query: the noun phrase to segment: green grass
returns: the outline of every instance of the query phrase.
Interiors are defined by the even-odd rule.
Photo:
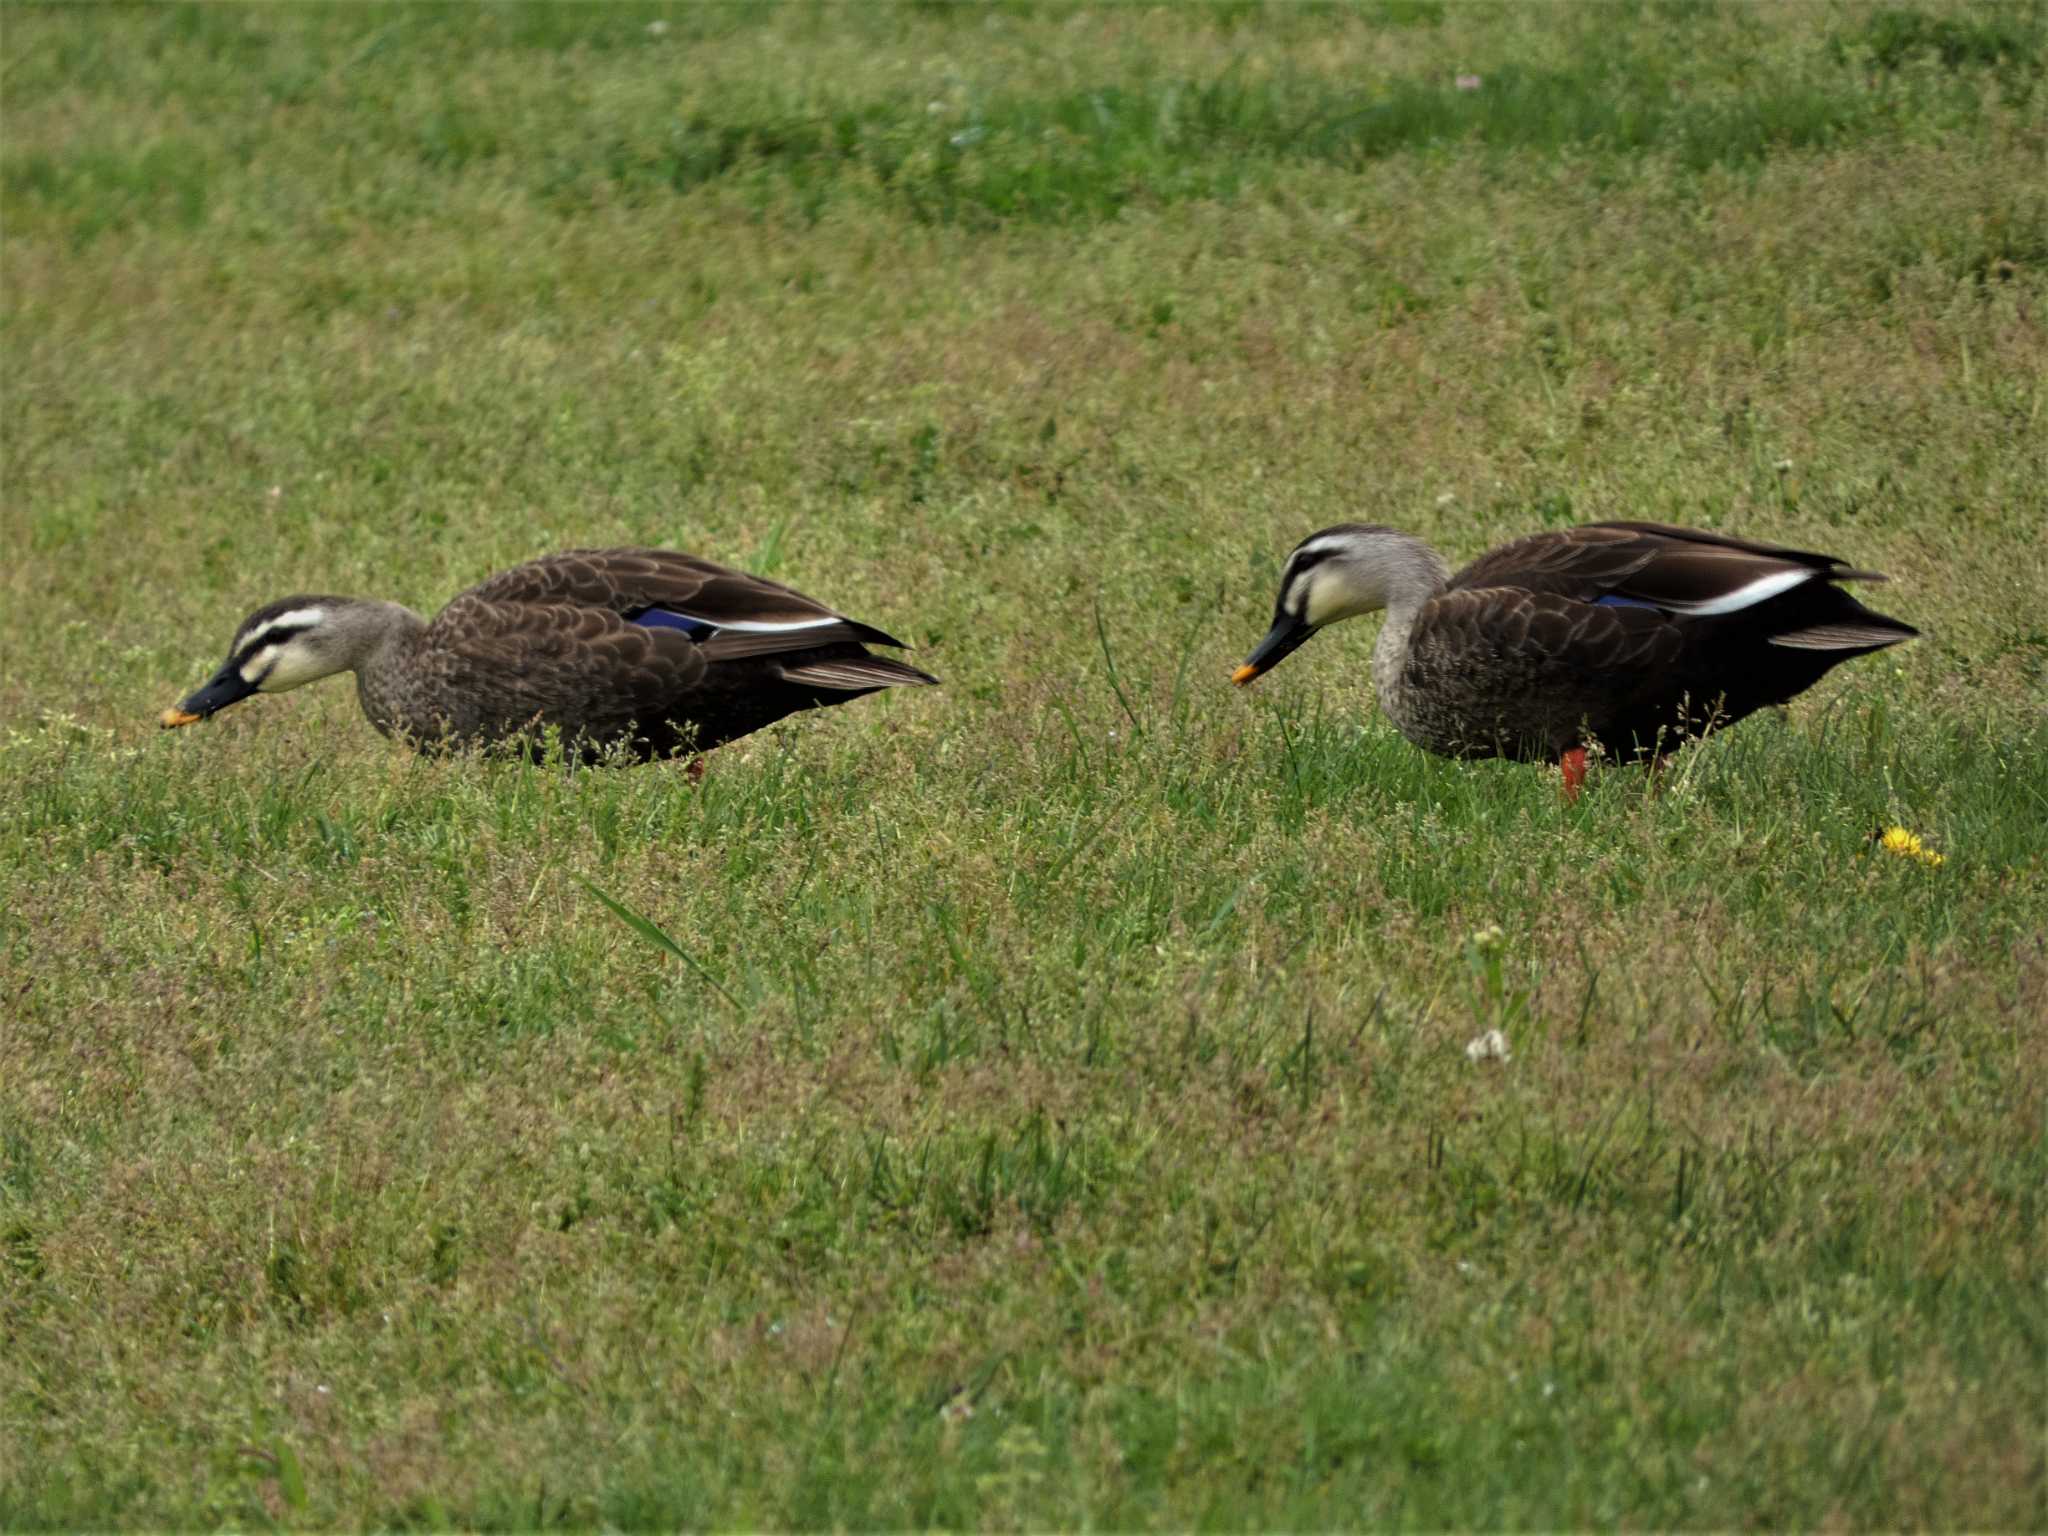
[[[5,370],[0,666],[0,1525],[13,1529],[239,1526],[2040,1526],[2048,1516],[2043,1114],[2048,1114],[2048,494],[2042,7],[1484,9],[1391,0],[1357,7],[10,7],[0,37],[0,338]],[[1681,757],[1658,783],[1610,768],[1570,807],[1537,769],[1425,758],[1373,712],[1367,623],[1324,636],[1250,692],[1228,688],[1297,537],[1351,517],[1409,526],[1461,558],[1513,533],[1613,515],[1670,518],[1823,548],[1894,576],[1872,599],[1926,634]],[[946,687],[867,699],[718,751],[707,776],[416,759],[376,737],[341,684],[251,702],[192,732],[159,733],[154,713],[209,673],[242,614],[290,590],[362,591],[424,606],[540,550],[609,541],[672,544],[777,576],[908,639]],[[1874,845],[1898,823],[1945,856],[1935,867]],[[1475,1063],[1466,1042],[1498,1027],[1511,1058]]]
[[[1194,60],[1129,57],[1110,79],[1046,61],[1040,42],[1058,26],[976,6],[936,7],[919,27],[891,9],[848,18],[707,7],[670,23],[659,6],[497,8],[477,18],[430,7],[359,8],[280,29],[264,10],[204,7],[165,13],[143,26],[155,57],[138,69],[101,23],[55,27],[10,93],[21,111],[48,110],[125,66],[175,129],[142,139],[113,122],[8,160],[4,188],[21,219],[64,224],[80,242],[138,226],[198,229],[217,219],[264,240],[339,187],[377,219],[424,216],[443,203],[450,180],[488,183],[572,217],[621,201],[634,205],[724,182],[816,217],[837,200],[880,206],[924,221],[1101,220],[1132,204],[1263,191],[1293,164],[1352,170],[1390,155],[1484,149],[1663,154],[1687,170],[1751,165],[1769,154],[1978,123],[1993,79],[2010,107],[2030,106],[2048,48],[2040,6],[1961,21],[1894,9],[1791,46],[1759,50],[1754,25],[1682,9],[1617,31],[1592,10],[1471,44],[1483,86],[1463,91],[1429,48],[1387,58],[1385,28],[1409,17],[1381,9],[1217,11],[1223,34]],[[784,29],[830,58],[857,49],[865,68],[762,72],[745,42]],[[874,62],[924,39],[967,55],[919,91]],[[279,153],[261,123],[314,115],[330,128]],[[529,68],[535,53],[603,64]],[[259,155],[293,176],[247,175]],[[249,104],[243,116],[216,110],[223,94]],[[1269,24],[1282,48],[1259,46]]]

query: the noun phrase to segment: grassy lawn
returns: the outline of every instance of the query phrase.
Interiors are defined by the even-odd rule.
[[[2048,175],[2048,11],[2042,7],[1374,4],[1258,6],[8,7],[0,19],[0,519],[0,1526],[2023,1526],[2048,1524]],[[1822,549],[1893,575],[1869,600],[1926,632],[1645,777],[1610,767],[1566,806],[1552,772],[1424,758],[1373,710],[1369,622],[1334,631],[1249,692],[1225,680],[1266,626],[1281,558],[1310,529],[1357,518],[1415,529],[1459,561],[1514,533],[1605,517],[1664,518]],[[210,673],[247,610],[296,590],[388,596],[421,608],[537,552],[611,542],[672,545],[777,577],[905,638],[943,683],[800,718],[714,754],[708,777],[417,758],[375,735],[342,682],[257,701],[178,734],[154,716]],[[1888,855],[1872,834],[1899,824],[1943,862]],[[1466,1043],[1498,1027],[1509,1059],[1473,1061]]]

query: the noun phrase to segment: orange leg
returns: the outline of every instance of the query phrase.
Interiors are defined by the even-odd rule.
[[[1575,802],[1579,795],[1586,776],[1586,750],[1582,747],[1575,747],[1563,753],[1560,759],[1560,766],[1563,777],[1563,793],[1567,802]]]

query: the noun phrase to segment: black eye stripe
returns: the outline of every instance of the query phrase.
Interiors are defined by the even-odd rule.
[[[1294,591],[1305,574],[1338,552],[1333,549],[1299,550],[1291,555],[1281,583],[1279,602],[1284,605],[1287,596]]]
[[[264,632],[255,639],[244,643],[235,650],[236,665],[245,665],[255,654],[268,647],[284,644],[306,632],[311,626],[302,625],[286,628],[274,628]]]

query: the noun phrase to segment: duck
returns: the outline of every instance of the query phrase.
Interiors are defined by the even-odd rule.
[[[1402,735],[1430,753],[1459,758],[1501,757],[1558,764],[1566,799],[1578,798],[1590,751],[1656,763],[1682,743],[1794,698],[1844,661],[1913,639],[1916,628],[1863,606],[1842,584],[1884,581],[1835,557],[1663,523],[1616,520],[1536,533],[1492,549],[1455,573],[1425,541],[1387,526],[1352,523],[1325,528],[1300,541],[1285,561],[1271,627],[1232,676],[1238,686],[1249,685],[1330,624],[1384,609],[1386,613],[1369,667],[1379,705]]]
[[[353,672],[363,713],[379,732],[423,750],[512,747],[539,758],[551,733],[586,763],[619,753],[641,762],[692,753],[691,774],[701,773],[701,754],[801,711],[842,703],[893,685],[936,685],[936,677],[866,646],[905,648],[901,642],[781,584],[684,553],[653,548],[600,548],[559,552],[505,570],[452,598],[431,621],[397,602],[305,593],[266,603],[241,622],[218,672],[159,718],[164,729],[192,726],[254,695],[284,692],[341,672]]]

